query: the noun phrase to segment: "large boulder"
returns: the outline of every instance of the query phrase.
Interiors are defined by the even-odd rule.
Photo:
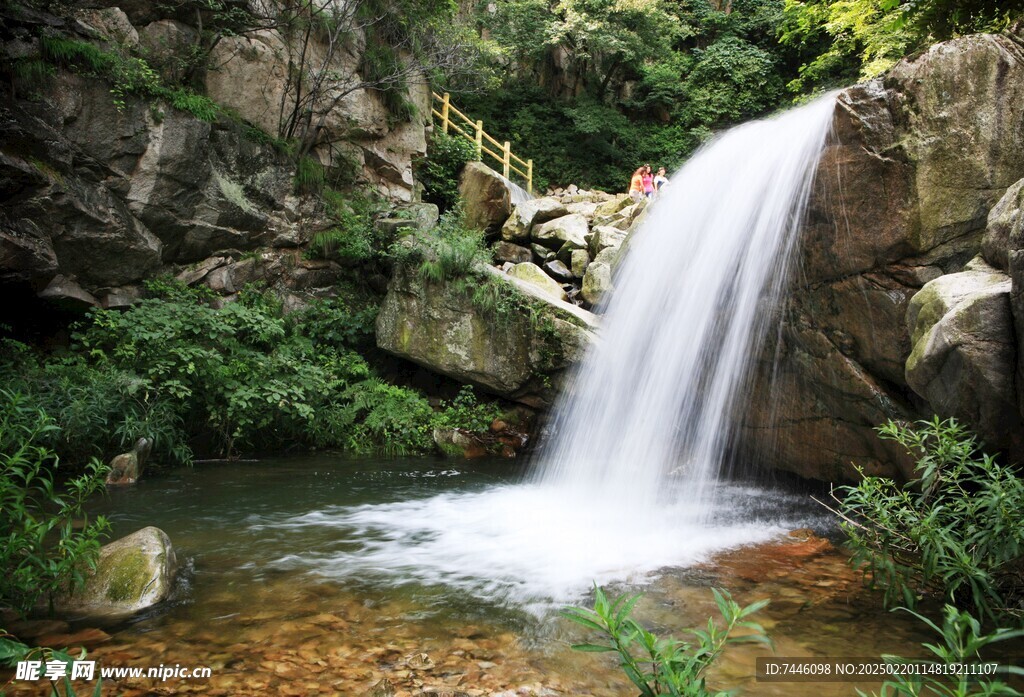
[[[977,259],[961,273],[945,275],[927,284],[912,298],[907,317],[913,348],[906,362],[906,381],[941,417],[953,416],[972,425],[990,447],[1020,453],[1024,437],[1015,391],[1016,345],[1010,302],[1011,282],[1009,276]]]
[[[540,267],[532,263],[518,263],[509,271],[509,275],[532,286],[550,298],[563,301],[567,299],[566,293],[559,284]]]
[[[582,214],[570,214],[549,221],[534,228],[531,234],[532,239],[536,242],[552,249],[560,249],[567,245],[573,249],[587,249],[586,237],[589,231],[588,221]]]
[[[936,407],[922,399],[908,383],[903,369],[912,348],[905,319],[913,296],[928,282],[959,270],[980,251],[989,213],[1007,189],[1024,175],[1024,56],[1014,36],[976,35],[938,44],[920,56],[900,62],[887,76],[842,91],[837,98],[832,137],[824,150],[801,233],[799,274],[794,274],[786,309],[780,313],[781,329],[763,349],[739,444],[740,456],[820,479],[856,479],[855,464],[870,472],[904,478],[913,472],[898,444],[878,439],[874,428],[889,418],[929,418]],[[975,407],[947,412],[981,416]],[[969,425],[985,430],[985,424],[968,419]]]
[[[501,232],[502,239],[506,241],[520,241],[529,240],[532,226],[567,215],[571,212],[558,199],[546,197],[545,198],[531,199],[517,205],[502,227]]]
[[[489,267],[480,270],[495,277],[487,282],[512,284],[509,292],[517,294],[522,308],[531,307],[533,311],[509,311],[499,318],[475,305],[462,284],[429,284],[405,269],[396,270],[377,320],[377,345],[386,351],[462,382],[472,383],[492,393],[533,406],[545,406],[553,399],[559,378],[567,366],[581,359],[596,324],[593,316],[576,307],[554,299],[527,282],[508,277]]]
[[[89,573],[83,588],[72,594],[64,594],[56,599],[55,606],[58,611],[68,616],[127,616],[148,608],[168,598],[172,591],[177,567],[176,555],[167,535],[160,529],[150,526],[103,546],[100,551],[95,572]]]
[[[987,226],[982,243],[982,253],[986,261],[995,268],[1010,272],[1011,240],[1015,252],[1019,243],[1024,237],[1024,179],[1021,179],[1008,189],[989,214]]]
[[[512,213],[513,207],[513,193],[509,181],[480,162],[468,162],[460,175],[459,191],[463,204],[466,224],[471,227],[491,232],[499,230]]]

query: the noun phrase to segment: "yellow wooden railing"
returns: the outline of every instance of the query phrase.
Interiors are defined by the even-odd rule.
[[[484,152],[502,164],[502,173],[505,178],[510,178],[511,172],[515,172],[525,180],[528,193],[532,196],[533,159],[524,160],[511,152],[509,140],[501,143],[485,132],[482,120],[474,121],[453,106],[448,93],[441,95],[434,92],[432,114],[439,119],[442,130],[445,134],[454,131],[475,144],[477,159],[482,161]],[[485,145],[485,141],[497,148],[499,152],[495,152]]]

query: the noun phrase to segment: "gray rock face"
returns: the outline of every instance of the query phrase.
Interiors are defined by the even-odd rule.
[[[129,101],[122,113],[114,109],[106,82],[63,73],[56,76],[51,106],[37,115],[19,107],[0,107],[0,143],[20,143],[17,153],[0,145],[0,193],[6,202],[0,215],[0,281],[27,281],[42,290],[59,275],[105,304],[105,296],[116,288],[136,283],[171,264],[207,258],[220,249],[246,250],[262,246],[296,246],[303,240],[296,223],[290,164],[268,148],[242,140],[240,136],[168,108],[158,124],[145,103]]]
[[[980,251],[989,213],[1007,190],[1024,175],[1024,58],[1016,42],[1007,36],[977,35],[939,44],[917,58],[901,62],[886,77],[846,89],[838,96],[833,137],[823,155],[801,238],[801,275],[794,278],[779,342],[767,345],[744,424],[740,457],[763,459],[768,452],[773,466],[818,479],[855,479],[854,463],[871,472],[903,478],[910,474],[910,464],[897,445],[879,440],[873,428],[889,418],[929,418],[936,406],[922,403],[903,372],[912,348],[905,319],[912,298],[925,284],[942,275],[957,272]],[[986,257],[1000,265],[1000,232],[993,231]],[[975,408],[948,412],[981,415]]]
[[[56,600],[56,609],[63,614],[76,617],[121,616],[131,615],[165,600],[171,593],[177,568],[175,552],[167,535],[157,527],[146,527],[132,534],[103,546],[100,553],[96,571],[87,577],[84,588],[73,595],[64,595]]]
[[[542,312],[540,321],[532,321],[528,313],[516,314],[499,323],[474,307],[470,295],[450,286],[425,284],[414,274],[397,270],[377,320],[377,343],[380,348],[439,373],[477,385],[493,393],[534,406],[548,405],[554,394],[551,378],[558,378],[565,367],[581,357],[590,338],[594,320],[592,316],[576,307],[552,299],[529,284],[509,278],[495,271],[500,282],[511,282]]]
[[[611,271],[611,265],[602,261],[595,260],[587,266],[582,285],[582,296],[591,307],[600,303],[605,294],[613,290]]]
[[[982,255],[989,264],[998,269],[1009,272],[1010,268],[1009,258],[1011,247],[1011,240],[1020,240],[1024,235],[1024,178],[1009,187],[1003,196],[992,209],[989,215],[986,229],[982,242]]]
[[[1019,452],[1024,436],[1015,392],[1016,342],[1010,305],[1010,277],[979,260],[971,263],[962,273],[945,275],[927,284],[912,298],[907,317],[913,348],[906,364],[906,381],[941,417],[954,416],[972,425],[991,448]]]

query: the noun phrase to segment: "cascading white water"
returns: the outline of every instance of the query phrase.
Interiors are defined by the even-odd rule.
[[[835,98],[828,96],[801,108],[731,130],[703,148],[674,177],[631,242],[604,320],[600,339],[578,371],[570,393],[556,409],[552,440],[528,482],[383,504],[333,508],[264,523],[285,534],[339,529],[339,539],[360,540],[359,546],[310,550],[275,560],[276,565],[307,567],[327,576],[374,578],[390,584],[422,583],[461,588],[478,596],[535,608],[568,601],[592,585],[638,577],[664,567],[693,565],[721,549],[764,540],[807,522],[782,495],[714,482],[730,436],[729,416],[765,330],[765,322],[784,285],[788,259],[831,119]],[[709,490],[719,492],[711,515]]]
[[[610,498],[631,511],[652,510],[667,493],[666,476],[677,472],[688,497],[695,505],[708,504],[707,485],[717,477],[731,434],[730,415],[763,337],[770,314],[780,299],[792,250],[834,109],[832,94],[797,110],[732,129],[700,150],[672,179],[630,244],[605,313],[600,341],[588,354],[563,402],[555,409],[554,439],[534,475],[540,482],[584,496]]]

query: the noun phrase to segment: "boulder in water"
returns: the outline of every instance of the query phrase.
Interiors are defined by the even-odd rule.
[[[167,535],[160,529],[150,526],[103,546],[100,551],[96,570],[88,575],[83,589],[71,594],[64,594],[56,599],[55,606],[60,613],[74,616],[126,616],[150,607],[166,599],[171,593],[177,568],[175,552]]]
[[[110,463],[110,471],[105,482],[109,485],[134,484],[141,475],[144,466],[152,447],[152,440],[144,437],[137,441],[132,451],[115,456]]]

